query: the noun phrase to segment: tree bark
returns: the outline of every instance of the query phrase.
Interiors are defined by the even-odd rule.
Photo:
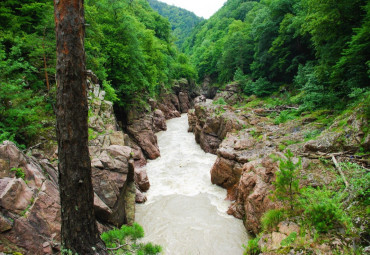
[[[85,68],[84,37],[84,13],[83,0],[54,0],[54,8],[57,45],[57,103],[56,112],[57,124],[59,185],[60,190],[61,206],[62,227],[61,231],[63,248],[79,254],[107,254],[105,247],[99,236],[94,213],[93,202],[94,195],[91,178],[91,165],[88,148],[88,114],[87,91]]]

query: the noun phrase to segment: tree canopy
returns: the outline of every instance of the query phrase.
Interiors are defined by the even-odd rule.
[[[117,106],[126,108],[146,104],[149,97],[155,98],[164,91],[170,90],[174,79],[186,78],[190,80],[196,79],[196,73],[185,55],[179,52],[174,43],[169,21],[153,10],[145,0],[125,1],[113,0],[85,0],[86,34],[85,45],[87,68],[96,73],[107,92],[108,99],[115,101]],[[32,144],[32,140],[38,135],[47,129],[51,131],[53,125],[49,124],[53,117],[53,107],[55,100],[55,71],[56,55],[55,36],[52,1],[18,0],[0,2],[0,141],[8,139],[20,144]]]
[[[234,80],[236,71],[246,94],[269,95],[283,85],[300,92],[299,101],[306,109],[327,106],[334,106],[338,103],[344,105],[347,100],[368,90],[370,82],[369,73],[370,28],[369,24],[370,12],[368,1],[357,0],[353,1],[343,0],[338,1],[300,0],[229,0],[219,11],[208,20],[203,22],[195,28],[184,44],[183,49],[191,58],[197,69],[200,80],[209,76],[213,81],[223,84]]]
[[[164,17],[168,18],[168,19],[171,24],[171,26],[175,40],[176,45],[180,48],[195,26],[205,19],[197,16],[193,13],[184,9],[174,6],[155,0],[148,0],[151,7]]]

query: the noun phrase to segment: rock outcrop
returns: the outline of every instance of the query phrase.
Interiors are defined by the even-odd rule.
[[[276,125],[272,119],[265,117],[273,111],[281,112],[285,109],[277,109],[271,110],[262,108],[243,108],[235,109],[229,106],[215,104],[210,101],[200,97],[194,100],[196,109],[189,111],[189,132],[194,132],[196,140],[204,151],[217,154],[217,159],[211,170],[211,179],[212,183],[227,189],[227,199],[233,201],[227,213],[243,220],[247,230],[255,234],[259,233],[261,226],[261,217],[268,210],[283,206],[277,202],[272,202],[269,197],[274,189],[273,182],[275,178],[275,174],[279,169],[277,158],[285,158],[284,153],[289,149],[293,154],[302,158],[302,167],[300,171],[300,176],[307,176],[299,182],[303,186],[321,187],[334,181],[336,175],[329,172],[323,176],[321,169],[331,167],[325,165],[317,158],[329,152],[339,152],[344,150],[354,152],[362,148],[368,151],[369,141],[369,132],[365,133],[360,130],[366,130],[367,121],[361,109],[356,110],[351,113],[346,113],[335,120],[331,127],[323,132],[313,118],[303,118]],[[226,91],[217,94],[216,98],[230,98],[225,95],[236,93],[233,88],[227,87]],[[314,131],[319,133],[317,138],[305,142],[306,137]],[[296,163],[299,158],[293,158]],[[311,153],[318,153],[311,157]]]
[[[0,252],[20,252],[24,254],[52,254],[60,252],[60,236],[61,220],[58,181],[58,175],[56,166],[57,158],[44,158],[40,150],[33,150],[27,156],[12,143],[7,141],[0,145]],[[88,83],[90,88],[89,97],[89,150],[91,159],[92,175],[94,194],[94,207],[100,230],[108,228],[104,226],[120,226],[126,223],[133,223],[136,190],[134,181],[135,165],[140,165],[145,158],[139,146],[130,147],[133,143],[127,135],[118,130],[113,112],[112,103],[104,100],[105,92],[100,89],[99,85],[94,83],[94,76],[89,76]],[[145,169],[141,169],[139,187],[149,187],[149,183],[146,177]]]
[[[243,94],[243,92],[240,85],[237,83],[232,83],[227,85],[226,84],[225,89],[224,89],[218,93],[216,95],[213,100],[216,101],[222,98],[224,101],[230,105],[234,105],[242,101],[243,99],[241,95]]]
[[[216,154],[216,152],[223,139],[225,138],[227,133],[233,131],[240,130],[245,124],[244,118],[242,116],[238,116],[233,112],[229,106],[211,104],[213,103],[211,101],[195,100],[198,101],[204,101],[194,105],[195,109],[194,111],[189,111],[189,130],[194,132],[196,141],[201,147],[204,151]]]

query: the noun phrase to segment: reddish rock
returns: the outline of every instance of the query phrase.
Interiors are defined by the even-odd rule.
[[[259,233],[260,227],[260,220],[263,214],[268,210],[276,208],[278,204],[273,203],[269,198],[273,189],[273,185],[272,185],[274,174],[277,169],[277,163],[272,161],[268,156],[262,160],[251,161],[243,166],[243,173],[238,184],[236,202],[231,205],[228,212],[238,218],[245,218],[245,225],[248,230],[255,234]],[[263,167],[258,167],[261,163]]]
[[[234,161],[222,158],[217,158],[217,159],[213,166],[211,170],[211,181],[212,183],[220,186],[227,189],[230,188],[235,185],[239,178],[233,174],[233,168],[235,163]]]
[[[100,170],[92,168],[92,179],[93,183],[94,191],[99,197],[103,202],[111,208],[113,208],[117,201],[120,195],[120,190],[124,185],[128,176],[126,175],[105,170]]]
[[[157,109],[153,111],[153,122],[154,132],[165,131],[166,129],[167,131],[166,120],[165,116],[161,110]]]
[[[150,185],[146,170],[145,168],[135,168],[135,174],[134,176],[135,182],[138,188],[143,192],[149,191]]]
[[[181,113],[187,113],[190,108],[190,105],[189,96],[187,92],[180,92],[178,96],[179,100]]]
[[[19,178],[6,178],[8,177],[0,179],[0,206],[5,209],[9,211],[14,213],[19,214],[28,207],[33,196],[33,192],[26,184],[23,179]]]
[[[51,181],[45,181],[37,197],[34,202],[33,206],[29,210],[27,219],[30,225],[37,226],[36,230],[38,234],[47,237],[53,237],[56,241],[60,241],[61,216],[60,207],[59,191],[57,186],[55,186]]]
[[[51,181],[45,181],[34,203],[25,216],[25,217],[14,218],[14,225],[12,229],[3,235],[12,243],[27,250],[27,254],[46,254],[45,251],[49,251],[58,246],[60,242],[60,232],[61,224],[60,211],[59,192],[56,186]],[[47,242],[49,245],[45,245]],[[48,246],[50,248],[45,249]]]
[[[24,155],[15,145],[14,143],[8,141],[4,141],[2,145],[0,145],[0,178],[12,176],[15,174],[11,172],[12,167],[13,168],[17,168],[21,166],[25,166],[27,163],[26,157]]]
[[[0,233],[7,231],[11,229],[13,224],[11,220],[0,213]]]
[[[182,116],[181,115],[179,111],[180,107],[179,106],[179,102],[177,96],[173,94],[168,94],[166,95],[162,95],[161,98],[162,98],[160,103],[157,104],[158,109],[160,109],[163,113],[166,119],[170,119],[178,117]]]
[[[135,202],[138,203],[145,203],[147,200],[146,194],[145,196],[139,189],[136,189],[136,193]]]
[[[127,131],[134,139],[141,148],[146,156],[151,159],[154,159],[160,156],[160,152],[157,143],[157,139],[155,134],[154,134],[152,122],[152,115],[147,115],[140,119],[135,119],[129,122],[132,123],[127,126]]]
[[[188,113],[188,126],[189,124],[188,132],[194,132],[195,130],[195,129],[197,118],[195,114],[195,111],[194,110],[190,110]]]
[[[94,193],[94,208],[95,214],[97,218],[98,219],[106,222],[107,221],[109,220],[109,216],[112,214],[112,210],[102,201],[96,193]]]
[[[127,146],[115,145],[110,145],[107,149],[107,153],[108,151],[110,155],[114,157],[122,156],[126,158],[127,159],[129,159],[131,156],[132,149],[131,148]]]
[[[242,129],[246,122],[238,116],[226,106],[214,105],[207,102],[195,104],[195,108],[194,112],[190,111],[189,118],[189,131],[194,132],[196,140],[204,151],[209,152],[215,154],[220,145],[222,141],[227,135],[229,132],[233,132]]]

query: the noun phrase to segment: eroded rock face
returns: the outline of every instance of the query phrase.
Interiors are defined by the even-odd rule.
[[[223,98],[229,105],[233,105],[237,103],[242,101],[244,99],[240,96],[243,94],[241,87],[238,83],[234,83],[226,85],[225,89],[216,94],[216,95],[213,100],[218,100],[221,98]]]
[[[204,101],[199,99],[200,103],[195,104],[195,110],[190,112],[189,116],[189,131],[194,132],[196,141],[200,144],[201,148],[205,151],[215,154],[218,148],[222,141],[226,136],[228,132],[239,130],[246,124],[242,116],[238,116],[232,111],[230,107],[219,105],[213,105],[210,101],[202,102]]]
[[[349,113],[348,113],[343,116],[338,117],[331,126],[320,135],[317,139],[309,141],[304,145],[305,152],[323,152],[328,153],[333,152],[344,151],[355,152],[361,147],[367,152],[370,148],[370,133],[365,134],[362,130],[365,130],[368,125],[368,121],[358,109],[354,111]]]
[[[153,127],[153,117],[151,114],[147,114],[143,116],[137,116],[133,115],[132,119],[128,121],[127,131],[134,139],[141,148],[146,156],[150,159],[154,159],[160,156],[159,148],[157,142],[157,138],[154,132]]]
[[[7,141],[0,145],[0,211],[0,252],[20,251],[24,254],[51,254],[60,252],[60,237],[61,219],[57,171],[54,164],[40,154],[37,158],[26,156],[12,143]],[[97,84],[90,84],[91,90],[89,96],[94,103],[90,105],[90,111],[94,113],[90,118],[89,126],[90,130],[89,150],[91,158],[94,195],[94,204],[97,220],[109,226],[118,226],[133,221],[135,198],[134,174],[136,161],[142,163],[143,157],[140,147],[136,145],[121,131],[117,131],[111,103],[104,100],[104,93]],[[100,229],[108,229],[99,223]]]
[[[178,96],[179,100],[180,108],[181,113],[187,113],[190,108],[190,103],[189,96],[187,92],[180,92]]]
[[[229,207],[228,213],[238,218],[245,218],[245,225],[248,231],[257,234],[260,229],[260,219],[265,212],[278,206],[277,204],[272,202],[269,198],[273,189],[272,183],[274,179],[275,173],[278,169],[277,163],[273,161],[270,157],[267,157],[262,160],[256,160],[244,164],[241,177],[236,188],[236,194],[237,192],[236,201]]]

